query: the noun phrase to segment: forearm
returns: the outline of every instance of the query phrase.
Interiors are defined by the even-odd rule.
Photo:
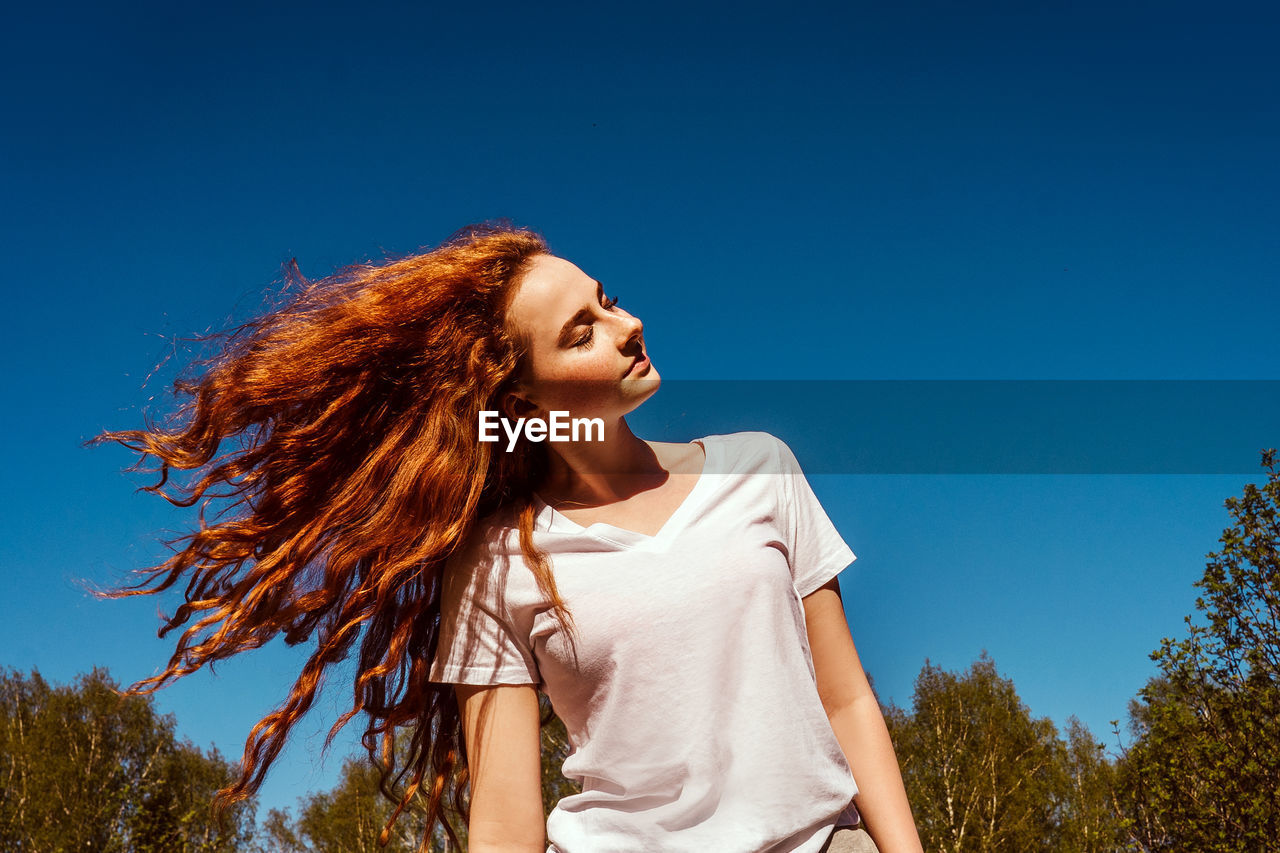
[[[471,853],[544,853],[547,847],[545,822],[540,799],[535,802],[531,798],[506,796],[504,790],[481,786],[472,790],[467,850]]]
[[[831,724],[851,768],[859,790],[855,803],[864,821],[866,830],[882,853],[906,853],[910,851],[923,851],[910,809],[897,760],[884,719],[874,697],[865,697],[854,701],[829,714]]]
[[[527,824],[517,826],[507,822],[478,822],[474,820],[468,826],[468,850],[472,853],[544,853],[546,846],[545,828],[541,826],[535,827]]]

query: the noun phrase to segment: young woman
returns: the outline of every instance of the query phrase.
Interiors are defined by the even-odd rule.
[[[365,742],[403,808],[420,795],[433,828],[447,798],[467,819],[470,852],[605,853],[684,851],[807,853],[861,850],[867,832],[883,853],[920,849],[889,736],[851,640],[835,576],[855,558],[820,506],[786,443],[762,431],[708,436],[686,445],[644,441],[631,433],[625,419],[661,382],[645,348],[642,325],[575,264],[551,254],[540,235],[504,224],[467,226],[434,250],[385,264],[354,266],[304,288],[293,302],[237,329],[200,379],[176,384],[192,396],[179,427],[104,433],[93,441],[115,440],[160,460],[159,492],[172,468],[204,471],[175,503],[188,506],[221,484],[244,511],[190,535],[187,547],[119,595],[158,593],[185,578],[185,600],[161,631],[187,625],[164,672],[133,687],[141,693],[282,634],[290,644],[314,638],[314,649],[284,704],[249,733],[239,779],[219,796],[226,805],[255,792],[292,727],[312,704],[325,671],[358,647],[353,704],[334,729],[365,712]],[[573,747],[562,771],[583,789],[561,800],[544,822],[540,789],[540,689],[565,724]],[[594,430],[547,441],[511,425],[554,421],[555,413],[594,420]],[[484,440],[483,419],[506,418],[497,441]],[[223,439],[245,435],[242,449],[217,457]],[[392,748],[399,727],[411,732],[407,750]]]

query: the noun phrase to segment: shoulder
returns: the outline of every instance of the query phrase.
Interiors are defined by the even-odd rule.
[[[478,602],[496,612],[505,612],[512,602],[522,600],[530,583],[536,588],[536,582],[526,569],[519,543],[518,529],[504,524],[500,516],[480,518],[445,559],[442,571],[442,596],[451,603],[462,599]]]
[[[644,440],[659,457],[662,462],[672,473],[683,474],[695,474],[703,469],[704,448],[699,448],[694,441],[683,443]],[[697,441],[707,442],[707,436]]]
[[[713,442],[717,445],[724,473],[771,473],[776,474],[791,471],[796,464],[794,454],[784,441],[771,433],[758,430],[751,430],[705,436],[702,440],[709,445]]]
[[[456,580],[464,579],[474,580],[473,576],[484,573],[491,569],[496,559],[507,550],[512,534],[518,535],[518,527],[512,512],[503,508],[475,520],[455,544],[445,561],[445,572]]]

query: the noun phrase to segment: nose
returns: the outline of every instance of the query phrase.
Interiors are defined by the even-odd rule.
[[[643,349],[643,323],[637,318],[631,315],[627,315],[626,322],[623,327],[622,349],[624,352],[633,351],[638,355]]]

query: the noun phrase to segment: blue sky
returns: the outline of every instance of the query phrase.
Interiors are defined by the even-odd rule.
[[[1273,45],[1279,14],[1268,4],[1111,3],[978,4],[592,5],[234,4],[215,11],[183,4],[69,5],[12,10],[0,50],[8,131],[0,137],[0,210],[12,320],[3,342],[6,440],[0,567],[9,588],[0,609],[0,663],[64,681],[98,663],[126,682],[150,675],[170,646],[154,637],[156,600],[93,602],[74,580],[107,581],[165,558],[158,537],[183,531],[192,518],[132,489],[149,480],[120,473],[134,459],[122,448],[79,446],[102,429],[139,426],[142,410],[164,411],[173,360],[146,379],[177,337],[214,330],[255,313],[292,257],[314,278],[343,264],[434,245],[464,223],[501,215],[537,229],[646,323],[646,345],[665,380],[1275,379],[1280,373],[1273,331],[1280,263],[1280,70]],[[1183,626],[1205,558],[1230,520],[1222,501],[1262,474],[1255,469],[1194,474],[814,473],[813,486],[860,560],[841,577],[854,637],[883,697],[905,705],[923,660],[961,669],[986,648],[1037,716],[1078,715],[1101,737],[1153,670],[1146,654]],[[301,659],[297,651],[271,648],[169,687],[157,699],[192,740],[238,758],[247,729],[283,697]],[[331,690],[262,789],[263,810],[332,783],[355,727],[321,766],[318,744],[347,696]],[[631,420],[640,435],[661,441],[694,437],[661,425],[661,392]],[[707,433],[747,427],[729,410],[703,413]],[[803,411],[760,425],[792,441]],[[801,462],[820,469],[821,446],[794,441]],[[1280,434],[1272,419],[1246,457]]]

